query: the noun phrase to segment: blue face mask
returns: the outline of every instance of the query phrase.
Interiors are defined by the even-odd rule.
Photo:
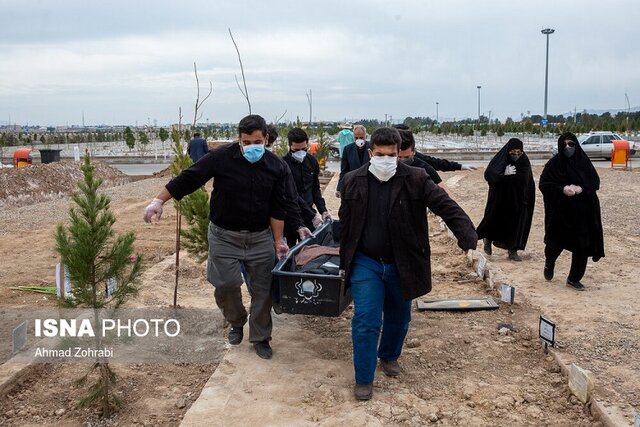
[[[243,153],[244,158],[251,163],[254,163],[258,161],[263,157],[265,150],[264,144],[252,144],[242,147]]]

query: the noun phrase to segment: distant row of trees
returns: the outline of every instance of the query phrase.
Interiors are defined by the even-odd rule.
[[[607,112],[600,115],[584,113],[573,116],[549,115],[547,126],[540,126],[542,117],[538,115],[523,118],[517,122],[509,117],[503,122],[483,116],[479,120],[469,118],[438,123],[430,117],[406,117],[403,122],[416,132],[425,131],[440,135],[472,136],[477,130],[483,135],[490,133],[502,136],[507,133],[516,133],[531,134],[571,132],[576,134],[599,130],[616,131],[620,133],[637,133],[640,129],[640,112],[611,114]],[[41,144],[65,144],[124,141],[130,149],[134,149],[137,142],[142,149],[153,140],[161,140],[163,148],[171,133],[165,128],[137,130],[128,127],[122,132],[99,131],[95,132],[51,133],[0,132],[0,146],[5,147],[11,146]],[[314,124],[302,124],[299,119],[288,125],[278,125],[278,132],[285,141],[287,132],[293,127],[304,127],[311,138],[325,137],[323,135],[336,135],[341,129],[336,125]],[[182,130],[180,137],[187,143],[192,137],[192,133],[198,131],[207,139],[234,139],[236,131],[233,127],[218,128],[213,125]],[[363,119],[355,122],[365,126],[369,135],[376,129],[390,124],[374,119]],[[170,132],[178,132],[175,128]]]

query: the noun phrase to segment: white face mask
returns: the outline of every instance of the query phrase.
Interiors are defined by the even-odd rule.
[[[292,157],[297,161],[301,163],[303,162],[305,157],[307,153],[303,150],[299,150],[299,151],[292,152]]]
[[[356,139],[355,142],[356,146],[360,148],[362,148],[364,146],[365,142],[365,140],[363,139]]]
[[[397,167],[397,157],[387,156],[372,156],[370,160],[370,165],[368,170],[380,181],[385,182],[395,175]]]

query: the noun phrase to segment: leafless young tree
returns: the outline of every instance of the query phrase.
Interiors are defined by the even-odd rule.
[[[237,75],[234,76],[237,84],[238,88],[247,102],[249,110],[249,114],[251,114],[251,106],[247,88],[243,65],[238,47],[234,39],[232,32],[230,28],[227,28],[237,53],[238,58],[241,70],[242,78],[243,82],[244,90],[240,85],[237,78]]]
[[[311,88],[307,94],[306,92],[307,101],[308,99],[309,109],[309,126],[311,126],[312,120],[312,93]]]
[[[212,83],[210,80],[210,89],[207,95],[200,102],[200,87],[198,74],[197,69],[196,62],[194,62],[194,71],[196,82],[197,90],[197,94],[195,104],[194,114],[193,127],[197,126],[196,125],[198,120],[202,117],[202,113],[198,114],[202,106],[207,99],[211,96],[212,92]]]

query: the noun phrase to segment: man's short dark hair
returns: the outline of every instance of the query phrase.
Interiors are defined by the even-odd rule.
[[[385,127],[376,129],[371,136],[371,147],[373,150],[374,146],[386,146],[395,145],[399,148],[401,144],[402,140],[398,130],[393,128]]]
[[[401,150],[411,149],[415,149],[415,139],[410,127],[404,124],[396,124],[392,127],[397,129],[401,137],[402,142],[399,149]]]
[[[262,116],[258,115],[248,115],[239,122],[238,129],[239,134],[250,134],[257,130],[260,130],[263,136],[267,136],[267,126],[266,122]]]
[[[278,133],[276,127],[273,125],[269,125],[267,126],[268,138],[268,143],[267,145],[271,146],[276,140],[278,137]]]
[[[289,145],[293,144],[294,143],[299,143],[308,142],[309,139],[307,134],[303,129],[299,128],[292,128],[288,133],[287,137]]]
[[[415,141],[413,133],[409,130],[398,130],[399,133],[402,141],[400,146],[400,150],[413,149],[415,149]]]
[[[198,138],[202,135],[198,132],[195,132],[193,135],[194,138]]]

